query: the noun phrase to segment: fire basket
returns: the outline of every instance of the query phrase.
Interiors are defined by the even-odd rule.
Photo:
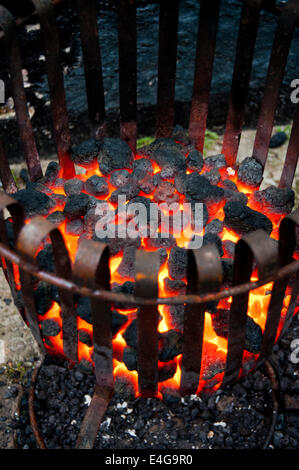
[[[241,17],[232,84],[222,154],[202,160],[220,4],[220,0],[201,0],[193,93],[188,138],[173,134],[179,0],[160,2],[157,122],[155,142],[136,152],[137,123],[136,72],[136,0],[119,0],[118,5],[119,29],[120,139],[106,138],[104,93],[99,40],[94,0],[77,0],[92,139],[71,149],[71,143],[54,6],[59,0],[32,0],[43,33],[47,74],[59,165],[51,163],[43,176],[27,106],[22,74],[17,28],[26,18],[15,19],[6,8],[0,7],[1,39],[6,42],[16,115],[30,179],[25,190],[18,190],[2,145],[0,145],[0,174],[4,191],[0,196],[0,252],[3,270],[18,308],[43,353],[60,355],[67,359],[71,367],[80,361],[89,361],[94,367],[96,382],[95,392],[83,422],[77,442],[78,448],[91,448],[112,394],[116,375],[125,373],[136,388],[136,395],[143,397],[161,397],[165,391],[179,395],[213,392],[261,365],[270,355],[274,344],[288,327],[296,310],[299,287],[299,262],[296,247],[296,228],[299,224],[299,209],[288,215],[293,206],[291,191],[299,150],[298,105],[278,189],[259,191],[269,146],[279,94],[292,37],[299,18],[298,0],[290,0],[281,10],[272,1],[244,0]],[[125,196],[125,204],[132,199],[182,203],[187,201],[204,203],[203,216],[206,227],[216,219],[203,236],[204,247],[186,250],[189,246],[183,239],[179,245],[163,243],[162,235],[154,245],[145,238],[127,247],[91,236],[86,226],[94,221],[94,200],[109,202],[115,218],[115,193]],[[263,7],[279,15],[252,154],[238,168],[236,160],[242,128],[259,19]],[[92,317],[87,321],[78,315],[78,303],[90,302]],[[117,332],[113,331],[112,316],[114,311],[126,319]],[[127,355],[135,355],[136,365],[129,368],[123,361],[124,348]],[[167,342],[177,350],[163,359],[161,349]],[[53,266],[48,270],[39,262],[50,253]],[[41,306],[47,288],[51,289],[51,304]],[[225,262],[218,242],[219,234],[228,242],[224,248]],[[159,378],[164,362],[169,366],[163,381]],[[135,329],[135,346],[129,338],[128,328]],[[254,328],[255,339],[248,345],[249,328]],[[32,425],[41,446],[41,442],[32,411]],[[76,165],[83,166],[85,173],[76,174]],[[120,264],[130,265],[129,271],[119,269]],[[273,208],[274,198],[280,202]],[[130,288],[123,287],[129,281]]]

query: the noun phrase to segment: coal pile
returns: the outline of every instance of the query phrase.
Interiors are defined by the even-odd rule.
[[[128,145],[120,139],[106,138],[100,141],[90,139],[72,148],[71,157],[77,166],[82,167],[87,171],[69,180],[62,179],[62,172],[57,163],[51,161],[43,178],[34,184],[27,181],[26,189],[17,192],[14,196],[23,206],[28,220],[35,215],[42,215],[63,230],[64,234],[72,240],[72,246],[76,246],[83,238],[108,243],[112,257],[121,258],[116,270],[117,279],[112,281],[112,292],[134,294],[135,262],[135,249],[158,250],[160,257],[160,265],[168,271],[162,286],[171,297],[186,293],[187,250],[194,238],[199,237],[204,245],[215,245],[222,260],[224,285],[230,286],[232,282],[234,253],[237,239],[253,230],[262,229],[271,234],[274,227],[272,214],[280,218],[292,210],[294,203],[293,190],[271,187],[259,192],[258,187],[262,179],[262,166],[251,156],[243,160],[236,172],[226,166],[225,156],[221,154],[204,158],[202,154],[191,145],[188,139],[179,136],[174,139],[159,139],[140,149],[134,155]],[[172,235],[164,238],[165,223],[158,205],[162,203],[170,206],[175,203],[181,204],[186,203],[190,204],[193,222],[195,215],[195,205],[201,202],[203,211],[203,230],[187,242],[182,243]],[[160,333],[159,341],[160,381],[166,380],[175,374],[174,361],[181,352],[181,338],[184,320],[184,306],[164,307],[168,320],[169,332]],[[55,339],[61,338],[62,333],[59,321],[53,312],[59,310],[60,301],[57,289],[38,281],[34,295],[42,333],[51,352],[55,354]],[[123,361],[129,370],[137,370],[136,348],[137,344],[136,319],[138,315],[137,310],[128,314],[128,306],[116,304],[112,314],[113,340],[120,333],[127,343],[122,356],[117,353],[117,359]],[[134,238],[123,238],[116,233],[114,238],[98,235],[97,228],[101,218],[98,207],[105,207],[109,204],[105,227],[115,222],[120,229],[132,223],[133,216],[129,209],[136,203],[142,203],[147,210],[147,218],[143,229],[147,230],[147,237],[138,235]],[[92,364],[92,322],[90,299],[77,296],[75,300],[76,313],[80,319],[79,342],[88,347]],[[213,331],[221,338],[227,339],[228,314],[223,314],[226,310],[220,305],[214,305],[207,310],[211,314]],[[260,349],[262,338],[261,328],[253,319],[248,318],[245,349],[255,355]],[[52,249],[48,239],[36,257],[40,268],[51,272],[55,270]],[[151,204],[158,210],[158,236],[153,238],[150,233],[150,208]],[[207,377],[212,378],[223,370],[223,360],[215,366],[212,361],[207,367]],[[12,227],[8,220],[7,224],[9,240],[13,246]],[[172,229],[176,211],[170,213],[169,224]],[[117,207],[118,196],[123,198],[123,206]],[[227,233],[234,234],[228,238]]]

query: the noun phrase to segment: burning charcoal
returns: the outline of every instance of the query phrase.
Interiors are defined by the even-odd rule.
[[[174,359],[178,355],[182,353],[182,334],[175,330],[169,330],[166,332],[160,334],[161,346],[159,353],[159,360],[162,362],[168,362]]]
[[[222,232],[223,228],[223,223],[222,221],[218,219],[215,219],[210,222],[210,223],[206,225],[205,230],[205,234],[212,233],[219,235]]]
[[[175,293],[178,295],[184,295],[186,290],[186,285],[184,281],[180,280],[174,280],[167,277],[164,280],[164,286],[166,291],[170,293]]]
[[[92,195],[96,197],[103,196],[105,196],[109,194],[109,187],[107,182],[105,178],[97,176],[98,175],[94,175],[87,179],[87,180],[84,185],[85,191]]]
[[[168,311],[171,318],[171,323],[174,328],[182,332],[183,331],[184,321],[184,306],[182,305],[172,305],[167,307],[167,311]]]
[[[174,361],[172,362],[166,363],[162,365],[159,366],[158,377],[158,382],[163,382],[173,377],[176,371],[176,362]]]
[[[156,187],[159,183],[155,177],[156,176],[150,175],[146,175],[144,178],[136,182],[137,187],[146,194],[150,194],[154,191]]]
[[[136,350],[130,347],[126,347],[124,350],[123,355],[123,361],[125,364],[128,370],[132,371],[133,370],[137,370],[137,355]]]
[[[145,207],[147,219],[146,220],[147,224],[150,224],[151,218],[151,206],[152,202],[151,199],[141,196],[137,196],[133,198],[127,206],[127,212],[129,211],[131,204],[135,204],[136,203],[141,204]]]
[[[100,143],[98,140],[91,138],[73,147],[71,153],[71,159],[77,164],[84,167],[88,167],[97,157],[99,153]]]
[[[200,172],[202,170],[203,166],[203,157],[201,153],[197,150],[193,149],[195,150],[190,151],[186,159],[187,166],[187,170]]]
[[[203,238],[203,246],[209,245],[211,244],[215,244],[218,250],[220,257],[222,257],[224,253],[223,250],[222,245],[222,241],[220,237],[215,233],[208,232],[210,233],[205,234]]]
[[[179,392],[172,388],[168,387],[164,387],[162,390],[162,398],[164,403],[168,406],[172,406],[176,405],[181,401],[181,397],[179,393]]]
[[[186,274],[187,264],[187,251],[183,248],[177,247],[175,247],[171,249],[169,256],[168,263],[168,267],[170,276],[174,279],[181,279],[185,278]]]
[[[218,169],[215,168],[209,171],[204,173],[204,176],[208,179],[211,184],[216,185],[220,182],[221,178],[221,176]]]
[[[128,346],[132,347],[134,349],[138,348],[137,347],[137,320],[133,320],[127,328],[124,333],[123,336]]]
[[[58,177],[60,169],[58,163],[54,161],[51,161],[48,165],[46,170],[44,179],[47,184],[53,184]]]
[[[162,238],[160,233],[158,233],[158,237],[156,238],[148,238],[145,243],[147,248],[151,249],[152,248],[171,248],[175,246],[176,242],[174,238],[170,233],[168,237]]]
[[[41,182],[40,181],[36,182],[33,182],[29,181],[26,185],[26,189],[32,190],[47,194],[49,196],[53,196],[53,193],[51,189]]]
[[[41,323],[41,328],[43,335],[48,336],[56,336],[60,333],[61,329],[59,325],[55,320],[49,319],[47,320],[43,320]]]
[[[141,159],[134,160],[133,167],[133,171],[132,176],[135,181],[137,181],[144,178],[148,175],[148,176],[152,176],[154,171],[153,167],[151,163],[148,159],[144,158],[139,158]]]
[[[78,218],[78,219],[71,220],[67,222],[66,227],[66,233],[74,235],[79,236],[83,233],[83,229],[84,225],[82,219]]]
[[[218,169],[224,168],[228,165],[226,163],[225,156],[222,154],[217,154],[219,155],[210,156],[205,158],[204,161],[204,166],[205,168],[210,170],[214,169]]]
[[[259,353],[263,338],[263,334],[261,328],[252,318],[248,316],[246,323],[246,337],[245,344],[244,348],[248,351],[254,354],[258,354]],[[218,309],[216,314],[212,316],[212,323],[215,333],[219,336],[227,339],[228,337],[229,314],[229,310],[222,309]]]
[[[228,189],[224,189],[224,198],[226,201],[227,202],[233,201],[237,201],[242,203],[246,205],[248,201],[248,197],[244,193],[230,190]]]
[[[282,132],[276,132],[271,138],[269,145],[270,148],[275,148],[279,147],[283,145],[287,139],[287,135],[285,132],[281,131]]]
[[[172,183],[165,181],[164,181],[160,183],[155,191],[154,196],[154,200],[158,203],[163,202],[167,202],[165,203],[170,204],[174,202],[179,202],[179,195],[175,193],[175,187]]]
[[[112,173],[110,177],[110,181],[113,186],[117,188],[120,187],[127,185],[130,183],[131,183],[132,177],[130,173],[126,170],[124,169],[122,170],[117,170],[113,172]]]
[[[79,194],[82,192],[84,185],[84,184],[80,179],[76,178],[72,178],[72,179],[66,181],[64,185],[64,191],[67,196],[73,195],[75,194]]]
[[[117,270],[118,274],[124,277],[129,277],[134,278],[135,272],[135,254],[136,250],[134,246],[129,246],[124,249],[123,256],[122,260]]]
[[[82,373],[90,375],[93,371],[93,367],[92,363],[84,358],[82,358],[78,366],[78,371],[79,369]]]
[[[63,212],[65,216],[69,219],[76,219],[85,215],[92,206],[92,201],[89,195],[83,193],[80,194],[75,194],[68,196]]]
[[[119,331],[127,322],[128,321],[128,317],[125,315],[120,313],[115,310],[113,310],[112,313],[112,335],[113,337],[116,336]]]
[[[54,260],[53,253],[53,249],[52,244],[46,244],[43,250],[40,251],[37,256],[37,262],[40,269],[43,270],[50,272],[54,272],[55,270]]]
[[[232,201],[225,204],[224,209],[225,216],[224,223],[227,227],[235,231],[238,235],[242,236],[244,234],[258,229],[262,229],[270,234],[273,228],[271,220],[263,214],[259,212],[253,210],[248,207],[244,204],[240,202],[236,201]]]
[[[221,185],[224,189],[228,189],[229,190],[238,192],[238,188],[237,186],[232,180],[228,179],[224,179],[221,183]]]
[[[59,226],[62,222],[64,222],[66,218],[63,212],[61,211],[56,211],[48,215],[47,219],[52,223],[55,225]]]
[[[123,376],[117,376],[115,380],[114,387],[114,393],[117,398],[123,400],[133,400],[135,396],[135,391],[134,386],[130,378],[127,377],[122,375]]]
[[[160,248],[159,247],[158,252],[160,256],[160,266],[162,266],[166,261],[168,257],[168,254],[165,248]]]
[[[15,240],[14,234],[13,223],[8,219],[6,219],[5,222],[6,229],[8,240],[9,246],[12,248],[14,248],[14,244],[15,244],[14,240]]]
[[[48,215],[49,210],[52,205],[51,198],[44,193],[30,189],[23,189],[18,191],[11,196],[19,202],[20,202],[24,210],[27,217],[31,217],[35,215]]]
[[[176,125],[173,130],[172,137],[174,141],[187,145],[191,142],[190,141],[188,130],[179,125]]]
[[[64,178],[57,178],[53,184],[53,188],[58,189],[63,189],[66,181]]]
[[[92,323],[91,303],[91,302],[89,297],[80,297],[78,301],[76,311],[78,316],[84,320],[88,323]]]
[[[238,170],[238,179],[245,184],[249,186],[255,187],[259,186],[262,181],[263,177],[263,167],[255,158],[251,157],[246,157],[241,163]]]
[[[117,203],[118,201],[118,196],[122,195],[126,195],[126,200],[130,200],[137,196],[138,195],[140,191],[136,184],[134,183],[132,184],[128,184],[121,187],[117,189],[113,192],[112,193],[110,197],[110,201],[113,203]]]
[[[51,196],[51,206],[54,207],[58,207],[63,208],[65,205],[67,199],[66,196],[65,196],[61,194],[54,194],[54,192]]]
[[[189,201],[193,201],[211,203],[216,203],[222,200],[224,195],[224,190],[220,187],[211,184],[208,179],[204,176],[196,173],[186,175],[186,194]]]
[[[44,282],[39,282],[38,288],[34,290],[34,297],[37,314],[42,316],[46,314],[50,308],[52,304],[52,295],[51,286],[48,284]]]
[[[168,173],[172,168],[172,175],[178,174],[181,172],[186,173],[186,160],[184,156],[181,151],[181,146],[172,139],[162,138],[157,139],[149,145],[138,150],[139,154],[149,157],[156,162],[161,169],[161,172],[164,168]]]
[[[294,204],[294,191],[289,188],[280,188],[273,186],[271,186],[264,190],[254,192],[251,198],[251,202],[257,204],[261,209],[265,210],[279,214],[287,214],[291,212],[293,208]]]
[[[184,173],[180,173],[175,177],[174,184],[176,189],[179,193],[184,194],[186,193],[187,175]]]
[[[233,258],[234,256],[236,243],[230,240],[224,240],[222,243],[225,255],[228,257]]]
[[[208,380],[212,379],[216,375],[223,372],[225,368],[225,361],[220,358],[214,359],[216,358],[213,358],[212,363],[205,367],[204,373],[202,375],[201,379],[204,380]]]
[[[133,155],[131,150],[127,143],[122,140],[118,138],[104,138],[101,142],[100,149],[98,157],[99,169],[103,175],[109,175],[113,170],[124,169],[132,169],[133,165]]]
[[[226,283],[232,283],[233,275],[233,260],[228,258],[222,258],[221,263],[222,261],[223,277],[223,282]]]
[[[88,331],[81,329],[77,331],[79,332],[78,333],[79,341],[80,341],[85,344],[89,347],[91,347],[93,344],[92,338],[91,334]]]
[[[134,294],[134,282],[128,281],[125,282],[125,283],[121,285],[113,284],[111,291],[115,293],[125,294],[132,295]],[[126,306],[125,304],[117,303],[113,307],[123,309],[127,307]]]

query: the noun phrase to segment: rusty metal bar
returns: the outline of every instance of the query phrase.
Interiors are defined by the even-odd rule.
[[[171,2],[167,1],[160,2],[159,35],[159,47],[158,70],[158,96],[157,103],[158,107],[157,112],[156,137],[171,137],[174,123],[175,80],[176,75],[177,42],[178,26],[179,4],[179,0],[172,0]]]
[[[38,153],[27,106],[27,101],[24,86],[21,61],[16,26],[14,19],[10,12],[0,5],[0,27],[4,31],[7,48],[7,54],[10,68],[12,92],[13,96],[20,137],[30,177],[33,182],[43,176]]]
[[[291,133],[290,139],[284,164],[279,184],[279,188],[288,187],[292,187],[299,155],[299,106],[297,105]]]
[[[96,4],[95,0],[77,0],[78,17],[80,25],[80,33],[82,46],[87,96],[89,115],[92,131],[96,138],[102,138],[105,134],[105,104],[103,83],[101,55],[97,22],[96,17]]]
[[[111,309],[109,304],[98,299],[91,299],[92,309],[93,339],[95,371],[96,381],[96,389],[90,406],[83,421],[78,438],[76,448],[92,448],[97,435],[100,424],[114,390],[113,375],[112,331],[111,324]],[[74,278],[82,285],[86,285],[92,288],[99,288],[110,289],[109,252],[107,245],[89,240],[83,240],[80,244],[77,253],[73,273]]]
[[[133,152],[136,150],[137,129],[136,119],[137,121],[137,55],[136,10],[136,0],[119,0],[118,5],[118,23],[119,45],[119,82],[120,104],[120,135],[122,139],[128,143]]]
[[[290,0],[283,9],[279,19],[273,43],[271,56],[261,108],[259,116],[253,151],[253,157],[257,159],[264,167],[266,162],[272,130],[274,122],[275,112],[277,105],[285,68],[287,62],[288,54],[292,38],[296,20],[299,14],[299,6],[297,0]]]
[[[183,349],[181,369],[182,373],[181,375],[180,390],[181,395],[191,394],[195,394],[197,390],[199,382],[201,367],[205,313],[207,304],[203,303],[196,307],[193,305],[186,305],[184,313],[183,344]],[[209,245],[198,250],[190,251],[188,256],[187,277],[187,293],[203,293],[207,291],[219,291],[222,279],[222,265],[218,250],[214,245]]]
[[[0,141],[0,178],[4,189],[7,194],[11,194],[15,193],[18,189],[9,165],[3,145],[1,139]]]
[[[73,177],[75,173],[74,165],[70,158],[70,151],[71,143],[65,93],[63,72],[60,60],[60,47],[53,7],[51,0],[32,0],[36,8],[41,24],[44,41],[46,62],[46,66],[50,95],[54,132],[59,161],[61,168],[63,168],[63,177],[68,179]]]
[[[259,21],[262,0],[246,0],[243,4],[240,22],[239,32],[236,55],[228,113],[225,132],[223,141],[222,152],[225,155],[228,166],[234,166],[237,156],[244,118],[245,108],[249,86],[250,76]]]
[[[137,322],[137,350],[138,380],[139,391],[142,397],[153,397],[156,395],[158,379],[158,324],[159,314],[157,306],[141,306],[138,313]],[[159,287],[158,286],[158,276],[160,265],[160,258],[157,252],[148,252],[141,250],[136,251],[135,286],[135,295],[144,298],[148,298],[158,296]]]
[[[18,251],[31,261],[35,263],[35,259],[38,248],[42,245],[47,236],[50,236],[52,242],[55,268],[58,275],[66,279],[71,279],[71,264],[68,252],[65,246],[63,237],[59,229],[41,216],[36,216],[31,220],[30,224],[25,225],[21,231],[17,240],[17,247]],[[63,340],[63,349],[65,354],[71,361],[76,362],[78,359],[77,323],[72,294],[62,289],[59,289],[59,294],[61,305],[62,328]],[[33,277],[23,274],[22,277],[24,281],[32,284]]]
[[[189,126],[189,136],[194,146],[201,152],[203,152],[207,117],[208,111],[209,98],[212,75],[216,41],[220,4],[220,0],[202,0],[200,10],[195,68],[195,72]]]
[[[289,279],[288,277],[275,282],[272,288],[271,298],[268,310],[267,317],[259,359],[260,361],[269,356],[274,345],[281,316],[281,312]],[[279,229],[279,266],[283,267],[291,263],[296,243],[296,226],[299,226],[299,208],[294,213],[284,218],[281,223]]]
[[[243,237],[237,244],[235,252],[233,280],[233,284],[237,285],[250,279],[254,260],[258,268],[259,278],[274,272],[278,262],[278,252],[275,244],[271,243],[268,235],[262,230],[258,230]],[[226,366],[222,384],[225,385],[238,378],[239,372],[242,365],[242,360],[245,342],[247,313],[248,307],[249,291],[240,295],[234,295],[231,306],[229,319],[228,348]]]

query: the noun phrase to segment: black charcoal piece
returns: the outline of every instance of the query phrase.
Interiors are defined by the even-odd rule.
[[[111,291],[115,293],[125,294],[132,295],[134,294],[134,282],[129,281],[125,281],[122,285],[117,285],[117,284],[112,286]],[[114,306],[116,308],[123,309],[128,307],[124,304],[119,303],[115,303]]]
[[[189,201],[193,201],[211,203],[216,203],[222,200],[224,195],[224,191],[223,188],[213,185],[209,181],[205,176],[195,173],[186,175],[186,196]]]
[[[172,174],[178,174],[181,172],[186,173],[186,159],[181,150],[181,145],[177,144],[173,139],[159,138],[149,145],[138,150],[138,153],[141,155],[147,156],[156,162],[161,169],[161,172],[164,168],[168,172],[172,168]]]
[[[93,344],[92,338],[91,334],[87,331],[83,329],[79,329],[81,330],[78,330],[78,334],[79,340],[80,341],[85,344],[89,347],[91,347]]]
[[[136,179],[136,184],[138,188],[146,194],[150,194],[153,193],[156,187],[159,183],[155,177],[156,176],[151,175],[147,175],[142,178],[143,179],[137,180]]]
[[[157,186],[157,187],[154,193],[154,200],[158,203],[162,202],[166,202],[167,204],[171,204],[174,202],[179,202],[179,196],[175,191],[175,187],[171,182],[163,181]]]
[[[110,175],[112,171],[120,169],[132,169],[133,165],[133,155],[131,150],[127,143],[122,140],[118,138],[104,138],[100,144],[100,149],[98,157],[98,162],[100,171],[104,175]]]
[[[41,328],[43,335],[52,337],[56,336],[60,333],[61,329],[59,325],[56,321],[51,319],[46,319],[48,320],[43,320],[41,323]]]
[[[58,226],[59,225],[63,222],[64,222],[66,218],[63,212],[58,210],[48,215],[47,219],[52,223]]]
[[[228,165],[226,163],[225,156],[222,154],[217,154],[219,155],[210,156],[205,158],[204,161],[204,166],[205,168],[210,170],[214,169],[218,169],[224,168]]]
[[[66,181],[64,185],[64,191],[67,196],[73,195],[75,194],[79,194],[82,192],[84,185],[83,181],[77,178],[73,178],[71,179]]]
[[[129,277],[134,278],[135,272],[135,254],[136,250],[134,246],[129,246],[124,248],[122,260],[117,270],[118,274],[124,277]]]
[[[137,355],[136,350],[130,347],[126,347],[124,350],[123,355],[123,361],[125,364],[128,370],[132,371],[133,370],[137,370]]]
[[[63,212],[65,216],[69,219],[76,219],[84,216],[93,205],[91,197],[84,193],[76,194],[68,196],[66,202]]]
[[[132,177],[128,170],[124,170],[126,169],[123,169],[119,170],[115,170],[110,176],[110,182],[113,186],[117,188],[127,185],[132,182]]]
[[[206,225],[205,230],[205,234],[212,233],[219,234],[222,232],[223,228],[223,223],[222,221],[218,219],[215,219]]]
[[[135,160],[134,159],[133,167],[133,171],[132,176],[134,180],[138,180],[142,179],[147,175],[153,175],[153,171],[154,171],[152,164],[148,159],[144,158],[140,158]]]
[[[168,260],[168,267],[170,276],[174,279],[182,279],[186,277],[187,261],[187,250],[183,248],[177,247],[175,247],[171,249]]]
[[[16,200],[22,205],[24,210],[27,217],[31,217],[35,215],[47,215],[51,207],[53,207],[53,202],[49,196],[44,193],[30,189],[23,189],[11,195]]]
[[[165,248],[163,247],[164,248],[159,248],[158,251],[160,258],[160,266],[162,266],[166,261],[168,257],[168,254]]]
[[[170,305],[172,306],[168,306],[167,310],[169,313],[171,320],[172,327],[182,332],[183,331],[184,323],[184,305]]]
[[[168,362],[174,359],[178,355],[182,353],[182,334],[175,330],[169,330],[166,332],[160,334],[161,348],[159,352],[159,360],[162,362]]]
[[[92,195],[96,197],[105,196],[109,195],[109,187],[107,182],[106,179],[97,175],[94,175],[87,179],[84,185],[85,191]]]
[[[165,238],[161,237],[161,233],[157,233],[157,238],[153,238],[153,237],[146,239],[146,247],[151,249],[152,248],[171,248],[175,246],[176,244],[175,238],[170,234],[166,237]]]
[[[271,220],[263,214],[259,212],[253,210],[242,203],[237,201],[233,201],[225,204],[224,209],[225,216],[224,220],[224,224],[229,228],[235,231],[240,236],[244,234],[258,229],[262,229],[270,234],[273,228]]]
[[[221,185],[224,189],[228,189],[229,190],[238,192],[238,188],[236,184],[232,180],[228,179],[224,179],[221,184]]]
[[[222,261],[223,278],[223,282],[226,283],[231,283],[233,278],[233,260],[229,258],[222,258],[221,263]]]
[[[123,337],[125,340],[128,346],[135,349],[137,348],[137,320],[133,320],[130,324],[126,329],[123,335]]]
[[[255,158],[251,157],[246,157],[240,164],[238,171],[238,179],[245,184],[252,187],[258,187],[262,181],[263,177],[263,168],[261,164]]]
[[[28,169],[24,168],[23,167],[20,171],[19,176],[24,183],[26,184],[30,182],[30,179]]]
[[[173,130],[172,137],[174,141],[187,145],[190,143],[190,140],[189,136],[188,129],[183,128],[181,125],[176,125]]]
[[[248,201],[248,197],[244,193],[235,191],[228,189],[224,189],[224,200],[225,198],[226,202],[233,201],[238,201],[243,203],[246,205]]]
[[[113,337],[117,335],[117,334],[123,326],[127,323],[128,319],[129,318],[125,315],[120,313],[115,310],[113,310],[112,313],[112,335]]]
[[[37,262],[40,269],[43,270],[50,272],[54,272],[55,270],[54,260],[52,244],[46,244],[43,250],[40,251],[37,256]]]
[[[291,212],[293,208],[295,200],[295,196],[294,191],[290,188],[280,188],[273,186],[269,186],[267,189],[259,191],[255,191],[252,196],[251,199],[252,202],[257,204],[262,209],[266,209],[271,212],[274,212],[280,214],[287,214]]]
[[[221,176],[219,170],[215,168],[216,169],[213,169],[204,173],[203,175],[208,179],[211,184],[216,185],[220,182],[221,178]]]
[[[177,175],[174,180],[174,184],[177,191],[182,194],[185,194],[186,192],[187,175],[185,173],[181,173]]]
[[[37,314],[42,316],[46,314],[52,305],[53,301],[52,298],[52,293],[51,286],[45,282],[41,281],[38,285],[37,289],[34,290],[34,297]]]
[[[100,143],[98,140],[91,138],[73,147],[71,153],[71,159],[77,164],[84,167],[89,166],[97,157],[99,153]]]
[[[51,161],[48,165],[46,170],[44,179],[47,184],[53,184],[54,182],[58,177],[60,169],[58,163],[54,161]]]
[[[84,226],[83,222],[81,218],[77,218],[79,219],[74,219],[67,222],[66,227],[66,233],[73,235],[80,236],[83,232]]]
[[[158,376],[158,382],[163,382],[173,377],[176,371],[176,362],[174,361],[172,362],[166,363],[159,365]]]
[[[167,277],[164,280],[164,284],[165,290],[171,293],[176,293],[177,295],[181,295],[185,294],[186,290],[186,285],[184,281],[180,280],[174,280]]]
[[[225,254],[227,256],[231,258],[235,257],[234,256],[235,251],[236,243],[230,240],[224,240],[222,243]]]
[[[138,187],[135,183],[131,184],[128,184],[121,187],[117,189],[113,192],[112,193],[110,197],[110,201],[113,203],[117,203],[118,201],[118,197],[121,196],[126,196],[126,200],[128,200],[128,201],[132,199],[138,195],[140,191]]]
[[[279,147],[284,144],[287,139],[287,134],[283,131],[279,131],[281,132],[276,132],[271,138],[269,145],[270,148],[275,148]]]
[[[203,166],[203,155],[197,150],[195,149],[190,151],[186,159],[187,169],[188,170],[192,171],[196,171],[200,172],[202,170]]]

